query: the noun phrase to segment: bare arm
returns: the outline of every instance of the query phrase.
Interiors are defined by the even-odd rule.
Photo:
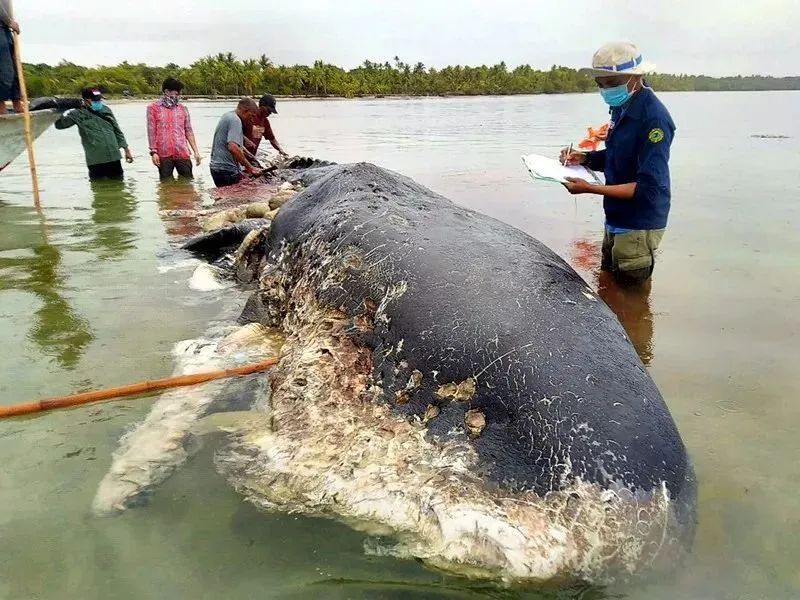
[[[277,140],[270,123],[269,120],[266,120],[264,130],[263,137],[268,140],[274,149],[284,156],[288,156],[288,153],[282,148]]]
[[[278,139],[272,138],[274,139],[269,140],[273,148],[280,153],[280,154],[284,156],[288,156],[288,153],[282,148],[277,140]]]
[[[249,150],[247,147],[243,148],[243,153],[246,159],[251,162],[254,166],[258,164],[258,160],[254,153]]]
[[[192,133],[187,139],[194,155],[198,166],[201,162],[203,157],[201,155],[198,148],[196,141],[195,135]]]
[[[195,158],[196,165],[201,165],[202,157],[197,146],[196,140],[191,121],[190,115],[188,109],[184,105],[185,117],[185,136],[191,148]]]
[[[237,161],[240,164],[244,167],[245,171],[251,174],[257,173],[257,169],[249,162],[245,155],[243,148],[234,142],[228,142],[228,149]]]

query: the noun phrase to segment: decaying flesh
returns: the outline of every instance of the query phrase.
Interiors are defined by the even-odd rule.
[[[574,478],[557,490],[540,496],[532,491],[509,489],[487,482],[472,442],[485,431],[486,415],[470,404],[481,384],[479,374],[461,381],[441,382],[434,372],[412,371],[405,388],[387,395],[374,375],[372,350],[358,343],[358,334],[369,334],[377,322],[386,322],[386,308],[405,293],[407,284],[399,280],[388,289],[376,289],[364,302],[364,313],[355,318],[319,301],[319,290],[335,286],[343,271],[365,261],[356,248],[328,248],[318,239],[299,248],[284,248],[276,263],[267,263],[263,257],[265,232],[251,232],[232,260],[234,271],[259,277],[258,308],[261,323],[249,323],[209,351],[212,361],[224,361],[225,353],[254,347],[265,353],[264,332],[279,331],[285,339],[277,368],[261,379],[266,383],[249,416],[232,427],[231,444],[217,455],[217,466],[250,502],[265,509],[331,517],[371,534],[393,536],[398,542],[393,554],[419,558],[433,566],[463,575],[517,581],[575,579],[603,582],[664,563],[670,565],[684,550],[673,536],[673,514],[666,488],[633,494],[627,488],[609,489]],[[141,494],[167,477],[187,456],[183,441],[195,422],[207,412],[222,384],[210,383],[185,398],[182,392],[168,392],[156,403],[145,421],[124,437],[94,502],[96,512],[123,510]],[[425,380],[438,382],[436,397],[421,417],[405,418],[392,408],[407,401]],[[462,424],[439,436],[428,435],[428,427],[435,423],[447,402],[467,406]]]
[[[193,448],[189,443],[195,423],[210,411],[230,383],[225,380],[216,380],[204,384],[170,390],[160,396],[143,422],[124,435],[117,450],[113,455],[111,467],[101,482],[93,501],[93,512],[100,515],[114,514],[143,501],[153,489],[168,478],[191,455]],[[254,362],[278,354],[283,342],[280,332],[268,329],[258,324],[249,324],[232,330],[215,331],[207,338],[183,341],[176,344],[173,352],[176,362],[175,375],[185,375],[232,367],[247,362]],[[259,387],[264,387],[267,382],[262,380]],[[259,400],[253,396],[252,404]]]
[[[158,485],[168,478],[190,455],[193,447],[188,443],[198,421],[212,411],[229,384],[223,379],[200,385],[170,390],[159,396],[145,420],[125,434],[112,458],[111,467],[101,482],[93,502],[93,509],[96,514],[114,514],[140,502]],[[174,375],[183,375],[226,368],[278,355],[283,342],[281,331],[250,323],[237,328],[213,326],[204,338],[176,343],[173,353],[176,364]],[[277,187],[260,202],[213,212],[206,220],[207,230],[236,223],[248,218],[273,216],[278,208],[293,197],[301,186],[287,183]],[[251,280],[258,268],[259,255],[255,247],[263,241],[268,229],[251,231],[231,258],[239,280]],[[203,289],[222,287],[210,265],[203,265],[202,277],[195,271],[190,285]],[[250,404],[257,404],[258,398],[253,397]],[[201,286],[195,282],[199,279],[204,280]],[[261,385],[267,385],[267,379],[262,379]]]
[[[426,439],[426,425],[438,417],[439,407],[430,404],[423,419],[408,420],[392,412],[390,402],[403,402],[401,397],[384,398],[380,383],[372,379],[372,351],[354,342],[354,330],[368,332],[392,298],[387,297],[355,322],[336,309],[318,304],[316,289],[335,284],[338,260],[343,270],[354,257],[315,246],[312,253],[321,257],[328,277],[320,282],[304,253],[283,256],[278,265],[262,274],[261,289],[273,310],[269,318],[284,331],[286,338],[279,366],[272,372],[269,409],[240,427],[231,446],[217,455],[218,466],[247,499],[262,508],[333,517],[372,534],[393,535],[398,541],[397,552],[425,560],[429,564],[464,575],[519,580],[578,578],[599,581],[639,570],[679,549],[669,533],[670,510],[666,489],[635,497],[628,490],[612,491],[578,481],[560,491],[541,497],[531,492],[513,492],[489,486],[481,476],[478,458],[468,440],[480,435],[487,422],[480,410],[468,410],[463,427],[435,440]],[[469,402],[479,381],[471,379],[442,386],[439,395],[443,402]],[[411,391],[427,374],[416,372],[406,388]]]

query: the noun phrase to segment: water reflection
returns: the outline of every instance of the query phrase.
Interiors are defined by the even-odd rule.
[[[15,231],[12,235],[3,236],[5,242],[1,247],[5,255],[0,258],[0,290],[21,290],[35,295],[42,303],[32,314],[28,338],[39,347],[45,355],[54,357],[61,367],[71,369],[77,365],[85,348],[94,338],[88,321],[74,310],[62,293],[65,283],[60,271],[62,254],[58,247],[50,243],[46,226],[42,219],[36,226],[30,219],[30,210],[16,207],[2,207],[3,223],[4,228],[11,226]]]
[[[29,264],[30,275],[28,289],[37,295],[42,302],[41,307],[35,312],[32,326],[29,336],[47,354],[54,356],[60,365],[65,368],[74,368],[78,363],[85,348],[94,338],[87,320],[77,313],[59,292],[63,282],[58,273],[61,262],[61,253],[56,247],[43,242],[33,249],[35,257]]]
[[[653,358],[654,321],[650,303],[652,284],[652,279],[639,286],[621,286],[609,273],[599,270],[601,242],[579,239],[572,243],[572,260],[577,269],[588,275],[599,295],[616,315],[626,331],[631,342],[645,365],[650,365]]]
[[[191,237],[201,232],[202,228],[198,224],[197,212],[200,208],[202,203],[202,197],[192,180],[183,179],[161,181],[158,190],[158,201],[161,217],[165,224],[166,230],[169,235],[181,238]]]
[[[123,226],[132,222],[136,204],[134,193],[123,180],[97,180],[89,182],[93,196],[92,204],[93,212],[92,220],[96,226],[93,243],[88,248],[101,259],[118,259],[123,257],[127,252],[135,247],[136,241],[136,235],[130,228]]]
[[[617,316],[627,333],[634,347],[645,365],[650,365],[653,357],[653,336],[654,332],[653,317],[650,302],[652,279],[638,286],[620,286],[610,273],[599,271],[596,284],[598,294]]]

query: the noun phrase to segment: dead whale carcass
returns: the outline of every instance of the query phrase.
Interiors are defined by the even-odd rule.
[[[283,328],[288,340],[273,378],[270,414],[245,425],[219,463],[243,495],[265,507],[332,516],[371,530],[395,534],[409,554],[453,570],[518,579],[548,579],[565,575],[598,580],[640,570],[662,559],[667,563],[684,552],[693,537],[696,494],[693,470],[672,418],[615,316],[564,261],[536,240],[511,227],[457,206],[402,176],[362,163],[308,174],[309,187],[280,211],[262,248],[268,254],[256,296],[262,323]]]
[[[693,535],[696,494],[693,472],[681,439],[660,395],[614,316],[571,268],[542,244],[513,228],[458,206],[405,178],[374,166],[362,164],[310,170],[299,174],[308,188],[281,209],[267,234],[251,235],[238,261],[258,266],[259,287],[242,317],[283,331],[286,338],[279,365],[270,378],[270,398],[236,425],[232,445],[217,456],[218,466],[251,502],[266,508],[334,517],[367,531],[396,536],[400,552],[463,574],[519,580],[574,578],[604,581],[673,561],[688,549]]]

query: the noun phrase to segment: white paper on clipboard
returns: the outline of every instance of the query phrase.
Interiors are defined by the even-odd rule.
[[[534,179],[561,183],[565,183],[567,177],[573,177],[582,179],[590,183],[596,184],[600,184],[601,182],[592,171],[582,166],[564,166],[560,161],[540,155],[534,154],[522,156],[522,160],[531,175]]]

